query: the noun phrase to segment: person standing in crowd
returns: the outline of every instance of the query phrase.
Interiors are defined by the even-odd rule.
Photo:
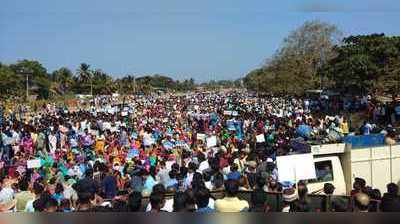
[[[159,165],[159,169],[157,173],[156,178],[157,182],[162,184],[166,187],[168,187],[167,184],[169,181],[169,171],[166,167],[165,161],[160,161]]]
[[[257,181],[256,187],[251,194],[250,205],[250,211],[255,212],[265,212],[269,211],[270,208],[268,204],[267,203],[268,196],[267,192],[264,191],[265,183],[266,185],[265,179],[261,176],[259,176],[258,175],[256,183]]]
[[[34,205],[33,205],[35,201],[39,200],[44,191],[45,190],[43,185],[38,181],[35,181],[33,184],[33,192],[35,196],[33,199],[27,201],[26,205],[25,206],[25,212],[35,212]]]
[[[364,179],[360,178],[358,178],[356,177],[353,184],[353,190],[351,192],[351,196],[354,196],[359,193],[363,193],[365,192],[366,182]]]
[[[384,193],[383,197],[382,198],[380,207],[383,212],[400,212],[400,203],[399,188],[397,184],[393,183],[389,183],[387,186],[387,193]]]
[[[28,190],[29,183],[28,182],[25,178],[18,183],[19,188],[19,192],[15,194],[15,199],[17,200],[16,209],[20,212],[25,211],[28,201],[35,199],[35,194],[34,194]]]
[[[373,126],[367,121],[365,121],[364,124],[361,129],[363,135],[370,135],[371,131],[373,130]]]
[[[142,211],[142,194],[139,192],[133,192],[129,194],[128,199],[128,207],[130,212],[138,212]]]
[[[211,213],[215,212],[214,208],[211,208],[210,205],[210,193],[208,189],[204,187],[203,187],[196,191],[195,195],[197,208],[196,212],[203,213]]]
[[[248,211],[249,207],[248,201],[240,200],[237,196],[239,192],[239,185],[238,181],[232,180],[228,180],[225,182],[225,186],[226,196],[222,199],[216,200],[215,203],[215,207],[216,211],[221,212],[241,212]]]
[[[349,125],[346,117],[344,117],[342,122],[340,122],[340,128],[342,132],[344,135],[348,135],[350,132]]]
[[[335,188],[333,184],[329,183],[325,183],[324,185],[323,192],[326,196],[322,201],[322,211],[329,212],[346,212],[347,210],[348,201],[344,198],[339,196],[335,196],[334,194]]]
[[[2,177],[4,178],[0,179],[0,204],[5,204],[10,202],[14,200],[15,195],[15,191],[12,186],[14,184],[14,180],[10,178],[8,176],[6,177]]]
[[[102,186],[104,193],[106,199],[113,199],[117,194],[117,181],[115,176],[114,176],[111,168],[109,168],[105,177],[102,182]]]
[[[151,210],[150,212],[154,213],[158,213],[162,211],[161,208],[164,207],[165,201],[164,195],[160,193],[154,192],[152,194],[151,192],[150,198]]]
[[[225,211],[263,211],[279,210],[284,202],[283,211],[313,211],[306,183],[299,183],[295,189],[280,182],[276,162],[277,157],[305,152],[295,146],[295,142],[320,144],[342,142],[345,135],[350,134],[351,129],[340,104],[329,99],[316,99],[305,102],[303,98],[279,96],[251,97],[245,92],[235,91],[221,92],[217,91],[203,92],[199,91],[183,96],[171,94],[125,98],[123,105],[133,109],[120,113],[120,100],[104,96],[94,97],[93,102],[82,100],[76,105],[77,109],[59,108],[53,103],[45,105],[22,121],[5,115],[2,121],[0,144],[0,172],[2,183],[0,190],[0,209],[23,211],[64,211],[142,211],[142,204],[149,196],[155,207],[148,205],[145,211],[196,211],[200,212]],[[363,125],[355,134],[369,134],[381,132],[392,146],[399,140],[394,126],[383,129],[376,109],[374,115]],[[368,210],[372,211],[380,197],[377,190],[368,188],[364,179],[356,178],[352,195],[353,202],[360,193],[369,195]],[[386,211],[396,210],[395,186],[391,185],[382,199]],[[374,109],[373,101],[363,98],[363,103],[357,98],[346,106],[351,110],[359,111],[364,105]],[[331,199],[330,211],[347,210]],[[251,197],[248,201],[238,199],[239,190]],[[274,200],[268,193],[282,195],[282,200]],[[224,198],[214,201],[213,197],[222,193],[226,194]],[[333,175],[322,175],[324,180],[333,180]],[[360,211],[366,201],[360,199]],[[333,192],[327,189],[325,193],[330,196]]]
[[[363,193],[357,193],[354,198],[354,211],[357,212],[369,212],[370,202],[370,198],[367,194]]]
[[[284,213],[296,211],[295,210],[296,208],[295,202],[297,202],[298,198],[298,196],[296,190],[293,188],[287,188],[283,190],[283,205],[281,213],[282,212],[286,212]]]

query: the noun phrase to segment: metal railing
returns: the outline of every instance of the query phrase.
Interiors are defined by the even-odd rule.
[[[326,195],[312,194],[307,195],[307,201],[310,212],[331,212],[335,209],[331,206],[333,201],[339,199],[343,201],[343,208],[342,212],[352,212],[354,209],[354,202],[351,196]],[[267,198],[265,202],[270,207],[269,212],[281,212],[283,208],[283,194],[275,192],[266,192]],[[252,191],[240,191],[237,196],[240,200],[245,200],[251,204],[251,195]],[[381,200],[371,200],[370,207],[370,212],[376,212],[380,211]],[[210,196],[214,199],[222,199],[225,195],[225,191],[212,191]],[[149,202],[149,197],[143,197],[142,202],[143,209],[145,208]],[[174,194],[169,193],[164,196],[168,199],[173,198]]]

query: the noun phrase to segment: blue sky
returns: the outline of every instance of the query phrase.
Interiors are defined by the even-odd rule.
[[[335,24],[347,35],[352,34],[385,33],[389,35],[399,35],[398,22],[400,18],[400,2],[395,0],[356,0],[350,1],[341,0],[333,1],[299,0],[295,1],[285,0],[276,1],[260,0],[243,1],[213,0],[190,1],[180,0],[148,0],[144,1],[128,0],[70,0],[66,1],[46,0],[2,0],[0,11],[0,61],[4,63],[12,63],[23,58],[39,60],[50,72],[62,66],[67,66],[75,71],[81,62],[89,63],[93,68],[100,68],[116,77],[129,73],[140,75],[158,73],[168,75],[176,79],[193,78],[197,81],[204,81],[214,79],[235,79],[241,77],[251,70],[259,66],[279,48],[282,40],[289,32],[308,20],[317,19]]]

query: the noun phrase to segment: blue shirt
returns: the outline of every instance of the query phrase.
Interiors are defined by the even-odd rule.
[[[154,185],[156,185],[156,181],[154,179],[151,175],[149,175],[146,180],[144,184],[144,188],[150,192],[151,192]]]
[[[178,186],[178,182],[175,178],[173,179],[169,179],[166,184],[167,189],[169,187],[173,187],[177,188]]]
[[[105,192],[106,196],[107,199],[111,199],[115,197],[117,193],[117,182],[114,176],[106,176],[103,180],[102,185],[103,183],[103,188]]]
[[[211,213],[215,212],[215,210],[207,206],[207,207],[202,208],[198,208],[196,211],[196,212],[201,213]]]
[[[241,176],[240,172],[236,171],[232,172],[231,172],[227,175],[227,179],[230,180],[240,180]]]

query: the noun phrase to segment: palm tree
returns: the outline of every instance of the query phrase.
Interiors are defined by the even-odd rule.
[[[93,82],[93,86],[95,94],[109,94],[111,90],[111,88],[113,81],[112,77],[100,69],[97,69],[93,71],[92,76]]]
[[[53,81],[58,85],[58,89],[59,89],[63,92],[64,92],[69,89],[72,85],[74,81],[72,72],[67,68],[65,67],[63,67],[53,72],[52,77],[53,77]]]
[[[90,94],[93,95],[93,86],[92,73],[89,68],[90,68],[90,65],[85,63],[81,63],[77,72],[78,74],[79,80],[86,83],[86,82],[90,81]]]

